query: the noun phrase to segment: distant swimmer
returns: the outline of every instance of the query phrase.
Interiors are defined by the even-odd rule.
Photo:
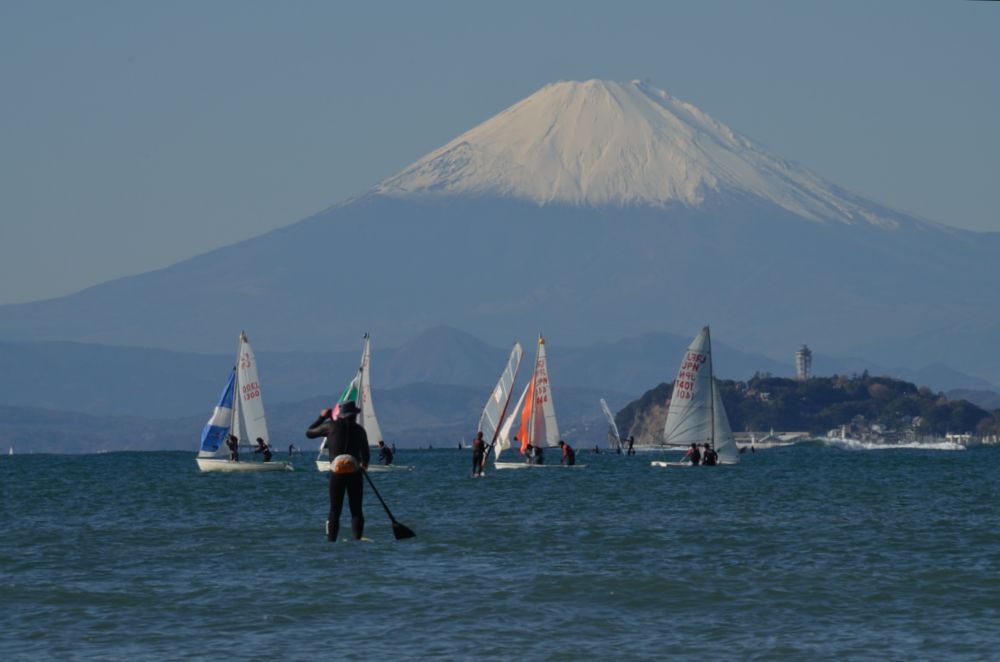
[[[683,458],[689,460],[692,466],[696,466],[700,464],[701,458],[701,454],[696,444],[692,442],[689,449]]]
[[[481,476],[483,471],[483,467],[485,459],[485,443],[482,431],[478,431],[472,443],[472,473],[473,477]]]
[[[327,540],[335,542],[339,531],[339,521],[343,506],[345,491],[349,500],[352,534],[355,539],[362,539],[364,529],[363,500],[363,471],[367,469],[370,459],[367,435],[363,427],[357,424],[356,417],[361,411],[353,400],[340,404],[337,420],[331,419],[331,410],[325,408],[305,433],[308,438],[327,437],[322,447],[327,450],[331,458],[329,480],[330,511],[326,525]]]
[[[394,450],[385,445],[383,440],[379,440],[378,445],[379,451],[378,462],[383,465],[391,465],[394,457]]]
[[[562,450],[562,455],[560,463],[569,466],[573,466],[575,463],[575,451],[571,448],[569,444],[562,440],[559,440],[558,445]]]
[[[239,461],[238,448],[238,437],[232,434],[229,434],[225,443],[230,453],[230,461],[237,462]]]
[[[704,450],[702,454],[702,465],[707,466],[715,466],[718,462],[718,454],[711,446],[709,442],[705,442],[703,446]]]

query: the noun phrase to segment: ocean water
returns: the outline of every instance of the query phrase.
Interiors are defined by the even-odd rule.
[[[415,470],[372,476],[396,517],[418,533],[414,540],[394,541],[386,514],[366,487],[367,542],[326,542],[327,482],[304,455],[295,473],[259,475],[200,474],[190,453],[114,453],[86,456],[17,455],[0,457],[0,659],[258,659],[262,660],[476,658],[521,660],[632,659],[997,659],[1000,655],[1000,449],[851,451],[812,443],[748,454],[738,467],[652,469],[647,452],[631,458],[579,452],[582,468],[495,472],[480,480],[469,479],[467,450],[400,451],[398,459]]]

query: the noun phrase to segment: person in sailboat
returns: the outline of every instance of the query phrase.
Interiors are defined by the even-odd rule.
[[[271,450],[261,437],[256,438],[256,446],[253,452],[255,454],[261,453],[263,457],[263,462],[270,462],[272,458]]]
[[[483,467],[485,459],[485,442],[482,431],[478,431],[472,443],[472,473],[473,477],[481,476],[483,471]]]
[[[533,452],[534,456],[533,463],[539,465],[544,464],[544,460],[543,449],[541,446],[533,446]]]
[[[633,450],[634,442],[634,436],[630,435],[628,439],[628,445],[627,454],[630,455],[634,455],[635,453],[634,448]]]
[[[701,454],[696,444],[692,442],[689,449],[685,454],[684,459],[689,460],[692,466],[696,466],[700,464],[701,460]]]
[[[385,444],[383,440],[379,440],[378,445],[379,451],[378,462],[383,465],[392,465],[394,454],[394,450],[387,446]]]
[[[702,466],[714,466],[718,464],[718,453],[711,447],[710,443],[706,441],[703,446],[704,450],[702,454]]]
[[[564,464],[568,466],[573,466],[575,463],[575,452],[565,441],[561,440],[557,444],[562,450],[562,456],[560,460],[560,464]]]
[[[289,444],[288,453],[290,459],[293,454],[294,454],[295,448],[294,444]]]
[[[329,480],[330,511],[326,526],[327,539],[332,542],[336,541],[339,530],[339,522],[346,491],[349,502],[352,536],[356,539],[362,538],[364,528],[363,501],[363,479],[362,472],[366,470],[370,460],[368,440],[365,430],[355,420],[360,411],[355,401],[347,401],[340,404],[337,420],[332,420],[330,409],[324,409],[306,432],[307,438],[327,437],[322,447],[328,451],[331,458]]]
[[[534,446],[529,442],[526,446],[524,451],[525,459],[526,464],[533,464],[535,459]],[[515,436],[513,441],[517,442],[517,437]]]
[[[225,444],[229,450],[230,456],[230,461],[237,462],[239,461],[238,448],[238,439],[234,434],[228,434]]]

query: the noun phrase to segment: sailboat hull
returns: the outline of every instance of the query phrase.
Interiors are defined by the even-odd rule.
[[[233,462],[227,459],[209,458],[196,458],[199,469],[203,472],[251,473],[285,471],[293,471],[293,466],[288,462],[282,461],[264,462]]]
[[[651,461],[651,466],[660,468],[667,467],[695,467],[701,465],[694,465],[689,462],[679,461]],[[719,462],[716,466],[737,464],[737,462]]]
[[[400,465],[395,464],[391,465],[370,465],[367,470],[370,473],[377,473],[401,471],[410,471],[414,468],[409,465]],[[316,460],[315,462],[317,470],[321,472],[326,472],[330,471],[330,462],[325,460]]]
[[[496,462],[494,465],[497,470],[517,469],[534,469],[557,468],[564,468],[569,469],[586,467],[585,464],[566,465],[557,463],[553,464],[530,464],[523,462]]]

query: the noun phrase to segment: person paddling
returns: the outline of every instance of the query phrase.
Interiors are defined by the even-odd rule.
[[[473,477],[482,476],[485,459],[485,442],[482,431],[478,431],[472,443],[472,473]]]
[[[564,464],[568,466],[573,466],[575,463],[575,451],[565,441],[561,440],[557,444],[562,450],[562,456],[559,464]]]
[[[370,459],[367,434],[355,420],[360,411],[355,401],[347,401],[340,404],[337,420],[331,419],[331,410],[325,408],[305,433],[308,438],[327,437],[322,447],[327,450],[331,458],[329,480],[330,510],[326,526],[327,539],[332,542],[336,541],[339,530],[339,520],[342,513],[345,490],[348,496],[351,515],[351,527],[353,538],[361,540],[364,528],[362,472],[367,468]]]

